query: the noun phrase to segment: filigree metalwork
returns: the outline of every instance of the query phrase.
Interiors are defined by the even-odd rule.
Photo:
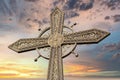
[[[47,80],[63,80],[63,72],[60,71],[64,69],[61,67],[64,67],[60,65],[64,64],[62,62],[62,50],[61,45],[63,42],[64,38],[62,34],[64,33],[62,33],[63,31],[63,24],[64,18],[63,20],[64,16],[64,13],[60,10],[57,8],[52,12],[51,17],[51,35],[48,40],[48,44],[50,45],[52,49],[51,48],[51,52],[53,53],[49,54],[54,56],[50,56],[50,58],[49,63],[49,67],[50,67],[48,71],[48,76]],[[51,61],[53,64],[50,63]],[[54,59],[51,59],[52,58]]]
[[[109,35],[110,33],[100,30],[96,29],[89,29],[91,30],[82,31],[69,34],[64,36],[64,43],[62,44],[75,43],[84,44],[87,43],[85,44],[92,43],[97,43]]]
[[[70,44],[62,45],[62,58],[64,58],[69,55],[70,55],[72,51],[76,48],[77,44],[75,42],[74,44]],[[43,53],[40,54],[41,56],[42,57],[45,59],[49,59],[50,58],[49,53],[50,55],[50,47],[43,47],[45,48],[41,48],[38,50],[37,48],[38,55],[41,51]],[[46,37],[50,38],[51,34],[50,35],[51,31],[50,27],[49,27],[45,29],[40,33],[39,37],[41,38],[45,38],[43,37],[48,38]],[[62,34],[64,38],[64,35],[71,34],[69,33],[74,33],[74,30],[73,32],[72,28],[65,26],[63,26],[63,34]],[[48,39],[48,41],[49,41],[49,40]],[[49,45],[49,42],[48,43]]]
[[[74,44],[73,50],[76,46],[76,43],[84,44],[97,43],[99,42],[110,34],[110,33],[100,30],[96,29],[94,29],[83,31],[73,33],[65,34],[64,35],[63,28],[64,18],[64,14],[60,9],[56,8],[51,14],[51,27],[43,31],[41,35],[37,38],[19,39],[21,40],[16,41],[16,42],[9,46],[9,48],[15,51],[21,53],[19,52],[23,52],[31,50],[37,49],[38,52],[38,49],[43,47],[47,47],[49,46],[51,48],[50,57],[45,57],[41,55],[40,54],[37,58],[41,57],[40,56],[46,59],[49,59],[49,63],[48,72],[47,80],[64,80],[63,71],[63,62],[62,58],[66,57],[67,56],[69,55],[63,55],[62,52],[62,45],[64,48],[64,45],[69,44]],[[41,37],[44,33],[44,32],[48,30],[51,30],[50,36],[48,37]]]
[[[37,48],[35,47],[40,48],[44,47],[49,46],[47,40],[49,38],[29,38],[27,39],[21,39],[10,45],[9,48],[19,53],[22,52],[33,50],[34,50]]]
[[[62,44],[64,40],[64,36],[58,33],[54,33],[56,34],[51,35],[48,40],[48,44],[52,47],[61,46],[61,44]]]

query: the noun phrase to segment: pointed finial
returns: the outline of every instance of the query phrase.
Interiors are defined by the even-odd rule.
[[[72,28],[76,25],[78,24],[76,23],[75,23],[70,27]]]
[[[56,7],[51,14],[52,15],[54,15],[56,13],[60,14],[64,14],[63,10],[62,12],[58,7]]]

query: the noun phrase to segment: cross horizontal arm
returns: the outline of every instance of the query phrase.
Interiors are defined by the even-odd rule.
[[[49,39],[47,38],[29,38],[27,39],[21,39],[10,45],[9,48],[19,53],[28,51],[33,50],[37,48],[39,48],[49,46],[47,40]]]
[[[82,31],[69,34],[64,36],[64,43],[62,44],[66,44],[71,43],[69,44],[73,43],[86,44],[84,43],[88,44],[93,43],[97,43],[109,35],[110,33],[100,30],[96,29],[89,29],[91,30]]]

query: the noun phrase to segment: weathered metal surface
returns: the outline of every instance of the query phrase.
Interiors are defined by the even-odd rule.
[[[27,51],[34,50],[37,48],[39,48],[49,46],[47,40],[47,38],[30,38],[26,39],[21,39],[10,45],[9,48],[19,53]]]
[[[111,33],[108,32],[96,29],[89,29],[91,30],[82,31],[69,34],[64,36],[64,43],[62,44],[74,43],[87,44],[94,43],[98,43],[99,42],[109,35]]]
[[[70,33],[66,35],[63,34],[63,28],[64,18],[64,14],[60,9],[56,8],[51,14],[51,28],[50,26],[51,32],[50,37],[45,38],[41,38],[41,36],[40,36],[37,38],[36,38],[21,39],[17,41],[16,42],[9,46],[9,48],[17,52],[23,52],[36,49],[36,48],[40,48],[50,46],[51,48],[50,56],[49,61],[48,73],[47,80],[64,80],[63,72],[63,68],[62,53],[62,44],[74,44],[78,43],[82,44],[97,43],[99,42],[110,34],[109,32],[108,34],[108,32],[96,29],[92,29],[84,31],[77,32],[73,33]]]
[[[64,38],[62,34],[63,30],[63,22],[64,18],[63,20],[64,16],[64,13],[60,10],[57,8],[52,12],[51,17],[51,35],[48,40],[48,43],[51,47],[51,51],[49,63],[48,75],[47,80],[63,80],[63,68],[62,64],[63,66],[62,57],[62,50],[61,45],[63,42]]]

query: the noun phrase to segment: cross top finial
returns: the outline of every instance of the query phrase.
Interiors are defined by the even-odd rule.
[[[63,13],[64,15],[64,12],[59,9],[60,8],[56,7],[51,14],[51,15],[57,12],[59,13]]]
[[[57,10],[62,11],[57,7],[54,9]]]

